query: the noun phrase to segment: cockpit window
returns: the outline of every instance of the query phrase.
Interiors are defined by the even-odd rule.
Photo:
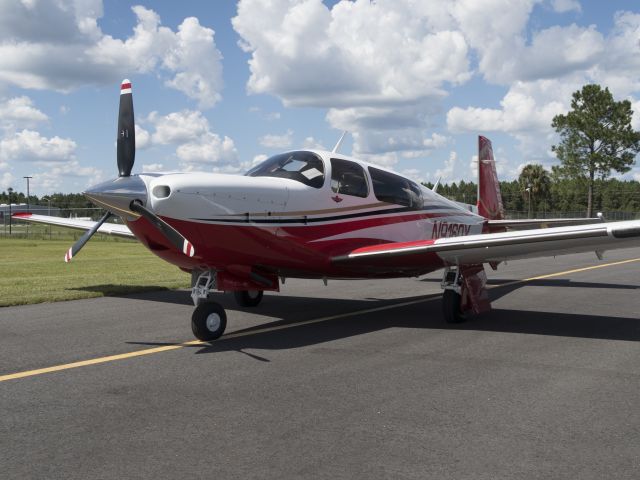
[[[295,151],[273,156],[263,162],[246,173],[247,176],[260,177],[258,176],[286,178],[298,181],[314,188],[321,188],[324,183],[324,165],[322,160],[315,153],[304,151]]]
[[[413,182],[401,176],[371,167],[368,168],[372,179],[374,193],[377,199],[384,202],[402,205],[415,209],[421,209],[423,205],[422,194],[420,188]]]

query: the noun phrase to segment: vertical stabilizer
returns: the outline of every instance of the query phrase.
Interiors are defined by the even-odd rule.
[[[478,200],[477,205],[479,214],[490,220],[504,219],[504,209],[495,164],[492,148],[491,141],[483,136],[479,136],[478,169]]]

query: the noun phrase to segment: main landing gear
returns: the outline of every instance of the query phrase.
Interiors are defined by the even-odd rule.
[[[462,277],[458,267],[447,267],[444,272],[443,278],[441,286],[444,289],[442,299],[443,315],[447,323],[463,323],[467,318],[462,311]]]
[[[216,302],[210,299],[211,293],[217,291],[216,272],[211,270],[200,272],[192,276],[192,290],[191,295],[193,302],[196,307],[192,315],[192,330],[197,339],[204,341],[210,341],[215,340],[222,336],[226,328],[227,322],[226,312],[223,306]],[[244,307],[253,307],[258,305],[261,301],[263,297],[263,291],[259,290],[234,291],[234,296],[239,306]]]
[[[445,268],[441,285],[444,290],[442,304],[444,317],[447,323],[460,323],[465,321],[472,315],[476,315],[490,311],[491,307],[487,287],[487,277],[482,264],[468,264],[470,265],[450,266]]]

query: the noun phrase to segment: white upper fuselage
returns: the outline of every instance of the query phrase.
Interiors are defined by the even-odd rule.
[[[247,176],[210,173],[181,173],[142,175],[149,192],[148,203],[157,214],[163,217],[210,224],[227,224],[270,227],[317,226],[348,222],[369,218],[408,217],[405,221],[379,221],[365,227],[335,234],[330,228],[320,237],[324,240],[356,236],[388,241],[408,241],[480,233],[484,219],[461,206],[404,177],[377,166],[342,155],[324,151],[308,151],[322,160],[324,167],[324,180],[318,189],[294,179],[265,176]],[[402,179],[419,189],[422,206],[399,205],[379,199],[374,188],[370,168],[388,173]],[[359,164],[365,176],[367,191],[355,196],[336,191],[331,158]]]

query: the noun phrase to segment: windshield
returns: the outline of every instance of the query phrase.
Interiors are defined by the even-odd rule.
[[[322,160],[316,154],[305,151],[295,151],[273,156],[263,162],[246,173],[247,176],[258,177],[258,176],[286,178],[298,181],[306,185],[316,188],[321,188],[324,183],[324,165]]]

